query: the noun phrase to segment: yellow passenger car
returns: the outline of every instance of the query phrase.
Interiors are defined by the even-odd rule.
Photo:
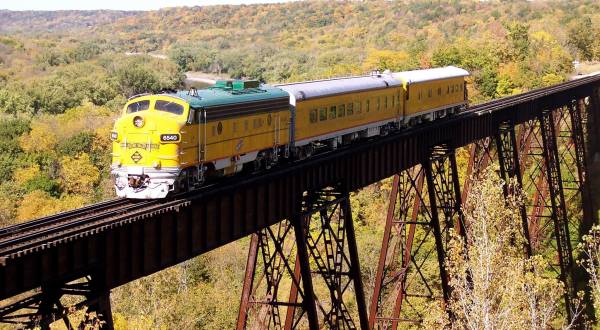
[[[310,156],[316,147],[323,146],[335,149],[338,145],[349,143],[355,139],[383,134],[397,127],[403,113],[403,90],[400,82],[394,79],[389,74],[374,74],[369,76],[333,79],[278,85],[276,86],[290,93],[290,103],[295,113],[295,127],[293,139],[294,147],[300,158]]]
[[[405,91],[406,105],[405,104],[404,122],[411,126],[419,123],[425,120],[429,121],[444,117],[448,114],[456,113],[466,108],[468,100],[465,83],[465,78],[470,74],[465,70],[453,66],[448,67],[392,73],[392,76],[401,81]]]

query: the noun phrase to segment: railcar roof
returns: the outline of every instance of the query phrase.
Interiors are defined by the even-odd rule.
[[[230,104],[261,102],[272,100],[280,100],[283,98],[289,98],[288,94],[282,90],[269,85],[260,85],[260,87],[237,90],[229,88],[222,88],[210,87],[202,89],[198,89],[196,93],[191,90],[183,90],[172,93],[167,93],[162,95],[174,96],[184,100],[190,104],[190,107],[197,108],[206,108]]]
[[[469,76],[469,72],[463,69],[457,67],[451,66],[446,67],[418,70],[391,73],[393,77],[409,83],[414,83],[437,80],[442,79],[446,79]]]
[[[401,85],[401,82],[389,75],[384,73],[370,76],[352,77],[329,79],[286,84],[274,85],[288,92],[297,100],[304,100],[312,98],[327,96],[345,93],[382,88]]]

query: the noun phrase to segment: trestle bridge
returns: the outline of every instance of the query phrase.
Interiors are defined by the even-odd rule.
[[[461,205],[468,197],[470,179],[494,161],[499,165],[499,176],[507,180],[513,178],[529,196],[520,213],[526,242],[524,254],[553,253],[553,268],[565,286],[564,313],[568,320],[573,318],[572,299],[581,288],[573,247],[595,222],[597,209],[591,193],[589,169],[600,154],[600,76],[590,76],[558,85],[477,105],[458,115],[380,138],[351,145],[301,161],[282,165],[262,173],[226,179],[193,192],[158,201],[112,200],[14,226],[0,229],[0,314],[0,322],[45,328],[60,320],[73,329],[68,316],[72,310],[87,310],[87,322],[101,321],[101,327],[112,329],[110,297],[110,290],[252,234],[237,324],[238,329],[261,327],[282,329],[302,328],[371,329],[396,328],[405,322],[419,322],[424,314],[416,300],[449,299],[450,289],[444,264],[448,231],[452,228],[464,234]],[[361,279],[361,271],[349,196],[351,192],[389,177],[393,179],[383,238],[379,260],[372,292],[367,293]],[[461,148],[469,149],[470,157],[464,181],[459,179],[456,151]],[[329,293],[316,296],[313,283],[320,281]],[[426,276],[422,270],[433,265],[437,272],[435,276]],[[78,302],[70,306],[64,305],[66,295],[78,298]]]

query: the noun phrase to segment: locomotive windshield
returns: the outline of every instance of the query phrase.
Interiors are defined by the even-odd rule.
[[[140,111],[147,110],[149,109],[150,101],[148,100],[144,100],[136,102],[135,102],[128,105],[127,108],[127,112],[128,114],[133,113]]]
[[[163,111],[171,113],[177,115],[179,115],[183,114],[184,110],[184,106],[180,104],[173,102],[162,100],[157,100],[154,107],[155,110]]]

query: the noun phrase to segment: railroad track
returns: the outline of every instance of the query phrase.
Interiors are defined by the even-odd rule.
[[[0,229],[0,265],[4,263],[9,259],[34,251],[58,244],[63,241],[74,239],[82,235],[99,232],[109,228],[138,220],[148,216],[169,211],[190,203],[194,196],[198,196],[202,193],[233,180],[241,180],[252,175],[242,177],[234,177],[225,179],[219,182],[204,186],[196,191],[180,194],[164,200],[158,200],[136,201],[124,199],[116,199],[94,204],[77,209]],[[567,82],[554,86],[539,89],[518,95],[510,96],[473,106],[463,113],[456,115],[454,119],[463,116],[491,112],[514,105],[532,100],[546,95],[562,91],[585,84],[600,81],[600,74]],[[330,153],[326,152],[312,158],[320,157]],[[396,134],[406,134],[405,130]]]

